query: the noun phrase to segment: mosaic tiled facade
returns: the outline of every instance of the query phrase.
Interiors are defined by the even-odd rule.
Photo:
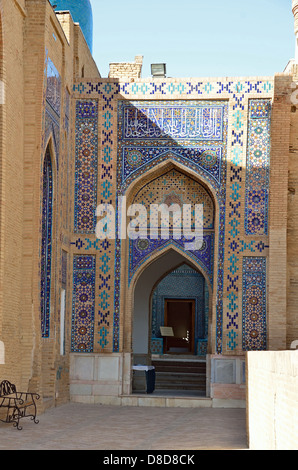
[[[246,200],[245,223],[245,230],[247,235],[268,235],[268,212],[269,190],[270,152],[270,120],[271,102],[268,100],[251,100],[249,106],[248,146],[246,164]]]
[[[95,257],[91,255],[74,255],[73,270],[73,303],[71,349],[72,352],[93,352],[94,332],[94,316],[95,294]]]
[[[226,179],[226,152],[228,119],[227,114],[227,101],[185,101],[154,101],[145,103],[132,100],[128,106],[125,101],[120,101],[118,108],[118,160],[117,183],[118,194],[123,194],[128,186],[138,177],[145,175],[147,171],[168,160],[191,169],[211,185],[215,192],[220,209],[220,217],[224,220],[225,185],[221,183]],[[188,254],[201,265],[209,277],[211,284],[213,284],[213,250],[214,242],[211,234],[207,234],[204,241],[203,250]],[[175,243],[183,252],[184,241],[182,237],[180,240],[172,240],[166,244],[163,240],[156,241],[148,240],[149,244],[147,250],[142,252],[144,261],[153,253]],[[135,260],[139,258],[140,249],[136,246],[139,242],[133,242],[130,248],[130,268],[134,268]],[[223,250],[218,253],[219,262],[223,264]],[[157,126],[161,128],[162,132],[156,130]],[[168,91],[172,92],[172,88],[168,87]],[[136,86],[132,90],[139,90]],[[153,89],[150,94],[155,95]],[[136,109],[133,113],[132,106]],[[211,221],[209,228],[213,226]]]
[[[242,259],[246,256],[265,256],[268,252],[268,241],[266,229],[268,221],[268,174],[267,169],[270,145],[270,106],[274,83],[269,80],[209,81],[204,82],[171,80],[158,82],[145,81],[138,83],[104,81],[100,82],[78,82],[73,89],[79,101],[86,99],[98,100],[102,109],[101,126],[103,139],[101,144],[102,166],[97,202],[109,202],[117,207],[118,197],[127,195],[136,182],[167,161],[171,161],[177,173],[184,168],[210,188],[216,209],[215,221],[214,230],[205,234],[205,260],[202,252],[197,255],[196,264],[202,268],[205,262],[205,274],[209,276],[216,298],[216,331],[213,339],[216,353],[242,352]],[[106,321],[102,334],[103,342],[113,334],[113,351],[118,351],[120,346],[121,298],[125,273],[121,272],[124,240],[107,241],[105,246],[90,233],[89,238],[78,237],[72,242],[79,252],[96,250],[98,257],[103,257],[107,276],[102,282],[102,295],[100,303],[107,302],[109,310],[114,302],[114,320],[112,325],[109,314],[100,313],[99,322]],[[152,240],[130,240],[128,254],[128,281],[132,279],[152,255],[174,243],[183,251],[182,241],[172,240]],[[164,196],[150,190],[150,178],[139,193],[141,199],[152,200],[161,202]],[[173,183],[168,195],[177,202],[179,198],[179,186]],[[258,202],[254,181],[265,190],[262,202]],[[252,219],[258,209],[264,230],[256,229],[256,221]],[[254,132],[257,122],[263,132]],[[112,186],[116,169],[116,187]],[[262,315],[266,315],[266,304]],[[162,183],[158,187],[162,192]],[[162,171],[159,176],[162,182]]]
[[[158,101],[146,102],[146,108],[141,102],[135,101],[128,106],[124,100],[118,104],[118,158],[117,187],[119,192],[123,192],[134,179],[159,163],[169,158],[186,165],[202,175],[216,188],[220,185],[224,172],[225,146],[227,131],[227,104],[223,102],[208,102],[192,101],[162,102]],[[152,129],[159,129],[159,125],[161,130],[153,132]]]
[[[98,105],[96,101],[85,101],[78,101],[76,105],[76,157],[75,180],[75,205],[74,228],[75,232],[84,233],[94,233],[96,222],[95,215],[97,196],[98,150]]]
[[[243,350],[266,350],[267,341],[266,334],[267,333],[266,328],[267,323],[266,312],[266,258],[262,257],[257,258],[245,257],[243,259]]]
[[[193,211],[190,218],[190,237],[194,230],[195,223],[194,216],[194,204],[203,204],[203,212],[204,241],[201,249],[189,253],[202,268],[208,277],[211,284],[213,284],[214,239],[214,204],[211,197],[208,193],[205,188],[192,179],[187,177],[176,170],[171,170],[164,173],[142,188],[138,192],[133,200],[133,204],[141,204],[146,208],[148,218],[145,225],[148,227],[148,236],[142,239],[130,240],[129,271],[129,278],[130,280],[145,260],[155,251],[170,244],[174,244],[181,249],[184,248],[187,235],[180,229],[175,228],[173,218],[169,218],[169,241],[167,238],[163,239],[160,232],[162,220],[160,216],[156,222],[150,215],[150,206],[153,204],[165,204],[169,207],[173,204],[177,204],[181,210],[184,204],[190,205]],[[156,240],[151,232],[155,232],[160,235]]]
[[[142,56],[135,57],[135,62],[110,65],[109,78],[102,78],[85,38],[85,19],[91,28],[90,2],[73,0],[49,1],[1,0],[0,26],[2,36],[0,68],[3,96],[0,112],[0,148],[1,188],[0,215],[1,237],[0,275],[0,324],[0,366],[3,377],[11,378],[17,386],[35,390],[47,399],[40,408],[72,400],[116,404],[134,404],[131,361],[150,361],[149,352],[162,351],[162,338],[151,338],[150,298],[155,287],[165,276],[185,263],[203,278],[210,295],[209,304],[205,303],[206,335],[197,334],[196,355],[206,356],[208,367],[206,392],[213,398],[226,398],[227,388],[235,399],[244,399],[243,367],[246,350],[286,350],[298,336],[297,307],[298,174],[297,63],[290,61],[285,71],[271,77],[141,78]],[[96,237],[98,219],[95,208],[102,204],[110,204],[115,208],[117,236],[123,220],[118,219],[120,202],[125,197],[128,206],[134,201],[177,203],[205,200],[205,224],[203,246],[196,250],[186,250],[183,237],[103,240]],[[237,383],[218,383],[217,373],[226,363],[235,366]],[[67,5],[79,15],[77,24],[69,12],[60,10]]]

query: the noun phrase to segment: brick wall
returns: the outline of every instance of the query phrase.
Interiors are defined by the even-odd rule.
[[[20,384],[21,380],[21,345],[24,339],[22,332],[22,326],[19,318],[22,302],[21,290],[22,270],[23,205],[23,132],[24,112],[23,93],[24,87],[23,64],[23,38],[24,16],[22,7],[23,2],[4,0],[0,4],[2,25],[3,57],[1,68],[1,78],[4,82],[5,92],[5,104],[0,105],[0,111],[3,118],[0,139],[0,176],[1,180],[0,207],[0,245],[0,339],[4,342],[6,365],[0,365],[0,378],[8,376]],[[17,341],[9,341],[9,338],[17,338]]]
[[[269,270],[268,274],[269,284],[268,307],[269,316],[268,319],[269,333],[268,344],[270,350],[286,349],[286,334],[287,326],[286,322],[287,302],[287,228],[288,214],[287,210],[288,200],[288,165],[290,138],[290,95],[292,78],[288,75],[275,75],[274,92],[274,97],[272,111],[271,134],[270,179],[269,210]]]
[[[118,79],[127,78],[136,79],[141,78],[143,58],[142,56],[136,56],[134,62],[111,63],[110,64],[109,78],[120,78]]]
[[[66,308],[66,334],[65,355],[60,355],[60,310],[62,249],[69,252],[70,196],[66,195],[67,179],[70,189],[72,185],[72,167],[69,163],[72,143],[71,132],[71,114],[69,118],[69,135],[66,128],[65,107],[67,90],[71,96],[74,78],[80,75],[81,65],[85,67],[86,76],[100,76],[79,26],[74,24],[69,14],[64,14],[62,27],[51,6],[48,0],[3,0],[0,5],[0,77],[5,83],[5,104],[0,106],[0,202],[0,340],[5,344],[5,364],[0,364],[0,380],[7,379],[16,384],[18,388],[24,390],[31,389],[50,399],[51,403],[69,400],[68,384],[70,335],[70,310]],[[48,137],[54,158],[54,218],[51,293],[51,311],[50,338],[41,338],[40,309],[40,237],[41,205],[41,171]],[[44,111],[45,58],[49,56],[59,73],[61,80],[61,111],[58,124],[59,132],[59,145],[55,149],[53,134],[45,138]],[[68,305],[71,294],[71,286],[68,279],[67,290]],[[59,151],[59,173],[56,162],[55,151]]]
[[[287,233],[287,323],[287,345],[298,338],[298,323],[297,319],[298,315],[297,311],[298,299],[298,205],[297,201],[298,193],[298,110],[297,106],[298,102],[297,98],[298,94],[297,80],[298,78],[298,66],[294,65],[292,69],[293,81],[291,92],[290,134],[289,162],[288,165],[289,172],[288,183],[288,210]]]
[[[3,238],[2,233],[2,210],[3,206],[2,201],[2,181],[3,177],[2,173],[3,145],[3,129],[4,121],[3,123],[4,113],[4,100],[5,92],[3,78],[4,80],[4,71],[3,42],[3,38],[2,17],[3,11],[1,7],[0,12],[0,81],[1,79],[0,86],[1,87],[0,94],[0,100],[2,100],[0,103],[0,336],[2,339],[2,320],[3,322],[2,313],[2,275],[2,265],[3,261],[2,252],[3,252],[2,245]],[[2,341],[2,348],[4,352],[5,347]],[[2,364],[4,361],[2,357]]]

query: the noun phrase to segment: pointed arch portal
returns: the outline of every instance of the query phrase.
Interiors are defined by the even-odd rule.
[[[49,337],[50,317],[50,304],[51,278],[52,256],[52,230],[53,208],[53,172],[50,145],[49,143],[46,150],[43,166],[42,202],[42,225],[41,229],[42,233],[41,240],[41,278],[40,282],[41,294],[41,327],[42,337],[47,338]]]
[[[129,188],[126,194],[128,204],[141,204],[147,208],[147,213],[150,213],[151,204],[177,204],[182,208],[185,203],[193,206],[197,204],[203,204],[203,223],[204,235],[202,249],[190,251],[185,249],[185,240],[174,237],[174,227],[168,240],[159,236],[156,240],[149,237],[126,240],[126,255],[127,263],[122,265],[122,271],[127,280],[127,293],[125,303],[126,318],[124,332],[124,350],[130,350],[135,354],[150,354],[159,342],[159,350],[164,352],[164,345],[160,336],[160,331],[152,331],[152,318],[154,323],[156,319],[152,313],[152,304],[153,290],[162,279],[178,267],[186,263],[189,268],[190,273],[201,282],[200,290],[205,297],[203,302],[208,304],[198,319],[198,295],[189,293],[186,297],[195,301],[195,305],[186,307],[194,310],[192,321],[193,325],[191,353],[195,355],[201,353],[201,347],[205,348],[203,353],[206,354],[207,340],[209,332],[209,327],[205,325],[204,331],[197,326],[206,317],[208,326],[208,319],[211,314],[212,291],[217,288],[214,284],[214,261],[216,254],[216,236],[218,220],[217,202],[206,183],[173,162],[167,161],[157,169],[146,175]],[[159,313],[159,330],[161,319],[166,324],[163,306],[163,314]],[[182,294],[176,298],[183,300]],[[168,302],[170,308],[176,306]],[[160,220],[157,221],[158,228],[160,228]],[[148,227],[151,221],[148,216]],[[175,295],[169,294],[173,300]]]
[[[174,353],[183,353],[195,355],[205,353],[200,347],[199,343],[203,343],[207,347],[209,329],[208,325],[212,292],[210,284],[198,266],[185,255],[172,247],[168,249],[158,256],[142,270],[135,284],[133,302],[132,350],[136,360],[152,354]],[[173,321],[184,318],[179,327],[186,328],[187,316],[187,310],[191,305],[193,310],[191,314],[190,347],[187,341],[172,341],[173,345],[168,350],[160,331],[160,326],[171,326],[175,328]],[[172,313],[164,311],[168,303]],[[178,331],[176,336],[182,339],[183,335]],[[174,311],[180,306],[178,316]],[[183,300],[186,305],[179,305]],[[180,286],[176,283],[180,279]]]

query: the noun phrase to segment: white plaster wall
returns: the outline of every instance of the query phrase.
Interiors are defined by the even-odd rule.
[[[298,450],[298,350],[296,351],[279,351],[247,352],[247,401],[249,446],[251,450]]]

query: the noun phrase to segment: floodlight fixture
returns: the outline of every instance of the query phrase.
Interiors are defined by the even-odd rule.
[[[165,77],[166,75],[166,64],[164,63],[160,63],[156,64],[151,64],[151,73],[153,77]]]

